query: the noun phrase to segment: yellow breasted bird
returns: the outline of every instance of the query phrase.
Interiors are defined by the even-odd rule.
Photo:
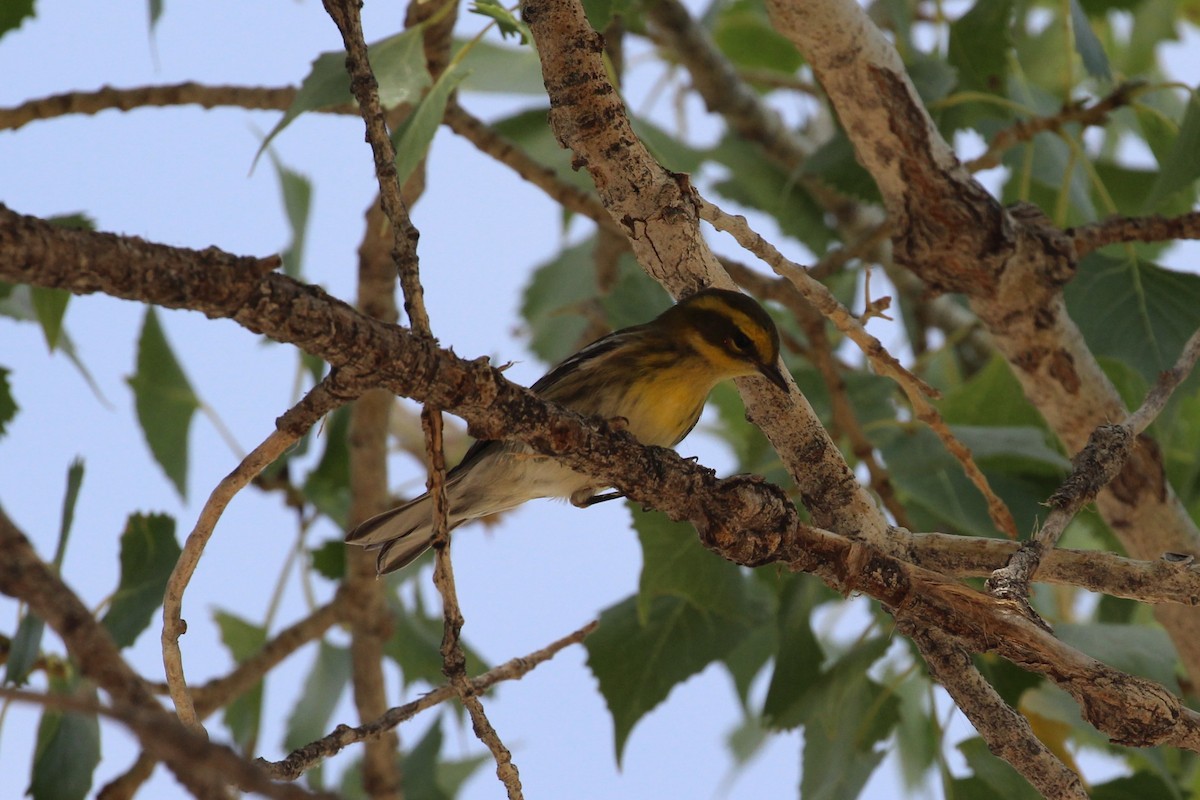
[[[723,380],[758,373],[786,392],[788,387],[779,367],[780,336],[771,318],[753,299],[739,292],[709,288],[688,297],[649,322],[610,333],[569,357],[530,387],[535,394],[584,414],[626,420],[625,428],[643,444],[670,447],[682,440],[695,426],[711,388]],[[476,441],[459,464],[447,473],[448,524],[451,529],[477,518],[503,512],[538,497],[565,497],[583,507],[617,495],[596,496],[596,481],[532,450],[520,441]],[[432,500],[427,494],[366,520],[349,533],[346,542],[378,550],[378,572],[382,574],[405,567],[428,548],[432,537]]]

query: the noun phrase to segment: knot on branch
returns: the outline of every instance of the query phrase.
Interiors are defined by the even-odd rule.
[[[1008,207],[1009,214],[1018,225],[1024,239],[1046,256],[1036,260],[1039,265],[1037,273],[1044,285],[1053,288],[1062,287],[1075,277],[1077,261],[1074,239],[1053,223],[1041,208],[1031,203],[1019,202]]]
[[[1118,474],[1128,458],[1135,440],[1131,431],[1123,425],[1108,424],[1099,426],[1092,431],[1087,444],[1073,459],[1074,469],[1060,487],[1052,494],[1047,503],[1052,508],[1078,508],[1090,501]]]
[[[1159,683],[1106,668],[1104,676],[1088,678],[1086,692],[1071,692],[1080,704],[1085,719],[1099,730],[1108,735],[1114,744],[1132,747],[1150,747],[1162,744],[1172,738],[1181,715],[1180,700]]]
[[[797,512],[783,489],[764,481],[758,476],[734,476],[718,482],[710,494],[711,501],[706,504],[704,517],[692,520],[703,544],[728,560],[744,566],[755,567],[778,559],[781,546],[797,524]]]

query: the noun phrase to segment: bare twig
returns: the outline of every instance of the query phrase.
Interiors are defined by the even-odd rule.
[[[209,109],[222,106],[231,106],[253,110],[285,110],[293,103],[297,89],[292,87],[209,86],[191,82],[181,84],[127,88],[104,87],[91,92],[72,92],[28,101],[18,106],[0,109],[0,129],[15,130],[32,121],[49,119],[70,114],[93,114],[112,109],[127,111],[144,107],[169,107],[185,105],[198,105]],[[348,107],[321,110],[339,113],[353,113],[352,108]]]
[[[357,727],[340,726],[327,736],[294,751],[281,761],[275,762],[259,761],[271,775],[281,780],[295,780],[316,764],[336,754],[351,744],[376,738],[422,711],[459,696],[459,690],[448,683],[411,702],[392,709],[378,719]],[[568,646],[581,642],[598,624],[593,621],[577,630],[526,656],[512,659],[469,681],[472,694],[482,694],[499,682],[518,679]]]
[[[1181,557],[1177,554],[1165,554],[1157,560],[1146,561],[1127,558],[1104,552],[1056,548],[1046,552],[1034,579],[1038,582],[1078,587],[1090,591],[1152,604],[1190,606],[1200,606],[1200,562],[1189,556]],[[896,528],[891,534],[899,540],[909,562],[949,577],[986,577],[1005,565],[1022,545],[1008,540],[934,533],[913,533]]]
[[[1152,387],[1142,405],[1120,424],[1099,426],[1093,432],[1085,448],[1073,458],[1073,471],[1047,502],[1052,510],[1045,523],[1025,545],[1015,553],[1009,563],[989,578],[988,587],[995,595],[1018,602],[1032,614],[1028,604],[1028,585],[1045,554],[1056,546],[1067,526],[1082,507],[1093,500],[1101,490],[1119,474],[1131,454],[1136,439],[1162,411],[1173,392],[1191,372],[1200,354],[1200,329],[1189,338],[1175,366],[1161,374],[1158,382]]]
[[[1068,229],[1065,234],[1073,241],[1077,259],[1085,255],[1110,244],[1135,241],[1148,242],[1158,242],[1181,239],[1200,239],[1200,211],[1192,211],[1175,217],[1166,217],[1158,214],[1141,217],[1112,217],[1105,220]]]
[[[600,226],[624,234],[614,221],[595,194],[578,188],[559,179],[554,170],[539,163],[517,145],[499,134],[485,123],[472,115],[452,100],[447,106],[444,122],[450,129],[470,142],[479,150],[512,169],[522,178],[542,190],[546,195],[569,211],[585,216]]]
[[[187,687],[179,641],[186,628],[182,615],[183,595],[210,538],[227,505],[235,495],[304,435],[313,424],[327,413],[352,398],[354,391],[347,386],[345,373],[332,372],[294,406],[278,419],[276,430],[242,460],[240,464],[217,485],[206,502],[170,576],[164,597],[161,642],[166,680],[176,712],[185,724],[196,729],[201,728],[192,697]]]
[[[994,136],[983,154],[966,162],[964,166],[973,173],[999,166],[1003,153],[1017,143],[1030,141],[1039,133],[1050,131],[1061,133],[1065,125],[1076,124],[1086,127],[1106,124],[1111,112],[1129,104],[1145,86],[1142,82],[1127,82],[1119,85],[1106,96],[1090,104],[1082,100],[1070,104],[1056,114],[1022,120],[1002,130]]]

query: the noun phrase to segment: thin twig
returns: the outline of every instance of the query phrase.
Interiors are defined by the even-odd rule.
[[[471,143],[480,151],[512,169],[519,176],[543,191],[547,196],[568,210],[586,217],[600,226],[625,235],[595,194],[572,185],[560,179],[554,170],[538,162],[518,145],[500,134],[452,100],[447,106],[443,121],[451,130]]]
[[[1073,470],[1047,502],[1052,510],[1045,523],[1012,557],[1006,566],[995,571],[987,582],[988,589],[997,596],[1017,602],[1036,620],[1036,616],[1028,602],[1028,587],[1045,554],[1055,548],[1067,526],[1082,507],[1093,500],[1101,490],[1119,474],[1133,450],[1137,438],[1163,410],[1172,393],[1191,372],[1200,356],[1200,329],[1189,338],[1175,365],[1162,373],[1140,407],[1119,424],[1098,426],[1092,433],[1087,444],[1073,459]]]
[[[172,107],[186,105],[199,105],[207,109],[223,106],[230,106],[251,110],[286,110],[293,102],[297,91],[296,87],[267,87],[213,86],[186,82],[181,84],[127,88],[103,87],[95,91],[72,92],[31,100],[14,107],[0,109],[0,130],[15,130],[30,122],[74,114],[89,115],[112,109],[127,111],[145,107]],[[319,110],[337,113],[354,113],[352,108],[345,106]]]
[[[861,349],[877,372],[896,381],[908,398],[916,417],[930,427],[950,453],[962,466],[967,476],[982,494],[987,504],[990,517],[997,528],[1012,539],[1017,535],[1016,525],[1006,505],[994,492],[965,445],[953,435],[937,410],[926,398],[939,396],[937,391],[902,366],[875,337],[866,332],[861,324],[829,291],[825,286],[811,277],[805,269],[787,259],[771,244],[751,229],[744,217],[730,215],[697,194],[695,198],[702,217],[716,228],[729,233],[745,248],[767,263],[778,274],[791,281],[803,296]]]
[[[984,153],[964,164],[969,171],[976,172],[1000,166],[1002,154],[1017,143],[1031,141],[1037,134],[1048,131],[1061,132],[1066,124],[1078,124],[1085,127],[1106,124],[1112,111],[1129,104],[1145,85],[1140,82],[1127,82],[1119,85],[1108,95],[1089,105],[1082,100],[1069,105],[1056,114],[1022,120],[998,132],[992,139]]]
[[[1065,233],[1073,241],[1077,259],[1085,255],[1110,244],[1137,241],[1150,243],[1182,239],[1200,239],[1200,211],[1192,211],[1173,217],[1166,217],[1158,214],[1140,217],[1112,217],[1102,221],[1067,229]]]
[[[391,709],[378,719],[356,727],[341,725],[325,737],[295,750],[279,762],[258,761],[273,777],[283,780],[295,780],[316,764],[335,755],[349,745],[378,737],[422,711],[459,696],[458,689],[447,683],[414,701]],[[579,643],[595,629],[598,623],[594,621],[548,645],[523,657],[514,658],[469,681],[472,693],[482,694],[501,681],[517,680],[570,645]]]
[[[187,539],[170,577],[164,594],[161,642],[166,681],[179,718],[192,729],[202,729],[192,696],[187,687],[179,641],[186,628],[182,615],[183,596],[207,544],[226,507],[235,495],[304,435],[317,420],[352,397],[345,383],[345,373],[334,372],[325,378],[294,406],[277,420],[277,428],[213,489]]]

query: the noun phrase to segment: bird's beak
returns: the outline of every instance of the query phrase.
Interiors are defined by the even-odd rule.
[[[763,364],[758,366],[759,373],[776,386],[786,393],[789,391],[787,382],[777,363]]]

